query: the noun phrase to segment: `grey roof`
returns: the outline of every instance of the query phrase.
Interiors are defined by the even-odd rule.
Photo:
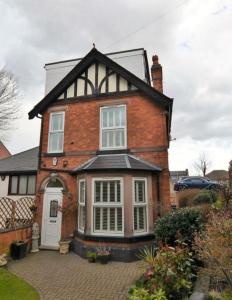
[[[109,155],[99,155],[92,158],[84,163],[73,170],[73,173],[76,173],[86,171],[109,170],[139,170],[144,171],[159,172],[163,169],[149,162],[135,156],[127,154],[111,154]]]
[[[0,174],[7,174],[20,173],[33,172],[37,172],[38,164],[38,157],[39,147],[35,147],[35,148],[30,149],[11,156],[7,158],[0,160]]]

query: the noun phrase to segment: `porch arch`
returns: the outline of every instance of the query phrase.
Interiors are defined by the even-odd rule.
[[[58,174],[53,174],[55,173],[51,174],[42,181],[40,185],[39,192],[43,194],[47,187],[58,187],[63,188],[63,192],[67,192],[68,191],[66,182],[64,178]]]

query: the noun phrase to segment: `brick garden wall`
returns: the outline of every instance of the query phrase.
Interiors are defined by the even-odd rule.
[[[16,230],[5,230],[0,231],[0,255],[4,253],[9,253],[11,243],[17,240],[21,240],[25,241],[28,240],[30,244],[31,240],[32,228],[31,226],[27,226]]]

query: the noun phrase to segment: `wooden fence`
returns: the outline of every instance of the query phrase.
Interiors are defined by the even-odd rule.
[[[29,225],[33,223],[33,214],[30,208],[34,203],[34,199],[31,197],[23,197],[17,200],[14,200],[7,197],[3,197],[1,198],[0,199],[0,231],[7,229],[15,229],[24,225]]]

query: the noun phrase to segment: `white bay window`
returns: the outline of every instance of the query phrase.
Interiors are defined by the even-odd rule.
[[[58,153],[63,152],[64,132],[64,112],[55,112],[50,114],[49,130],[48,147],[48,152],[51,153]]]
[[[134,221],[134,232],[135,234],[146,233],[147,231],[147,183],[145,178],[133,178],[133,191],[134,199],[133,203],[134,209],[133,207]]]
[[[122,178],[117,178],[113,179],[94,179],[93,182],[93,234],[113,235],[118,234],[123,236],[124,226],[123,215],[122,182]]]
[[[100,140],[101,149],[111,149],[126,148],[127,146],[126,117],[126,106],[124,105],[119,105],[117,106],[102,107],[101,110],[101,118],[100,116],[101,122],[101,142]]]
[[[83,179],[79,181],[79,192],[78,209],[78,229],[79,231],[84,232],[85,226],[85,221],[86,215],[85,211],[86,197],[86,183],[84,179]]]

